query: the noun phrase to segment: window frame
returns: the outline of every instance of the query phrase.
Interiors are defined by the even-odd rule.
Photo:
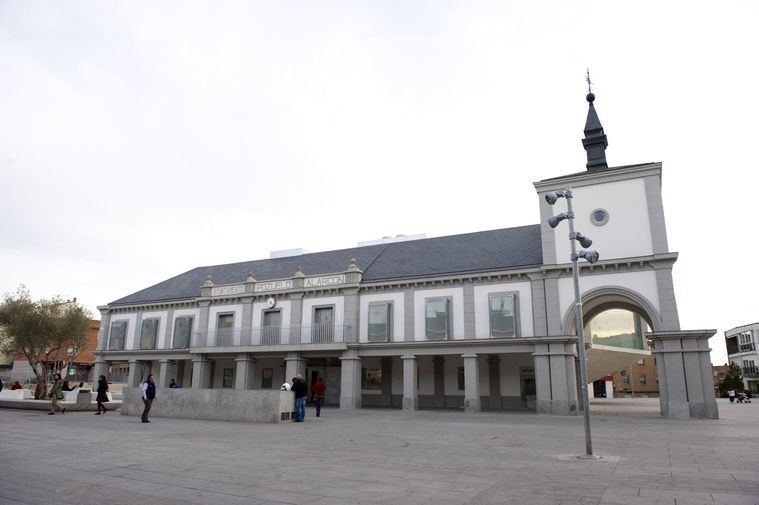
[[[124,350],[128,332],[129,319],[112,320],[109,332],[108,350]],[[113,340],[114,326],[117,325],[123,325],[123,333],[121,337],[120,347],[113,346]]]
[[[155,350],[157,347],[159,331],[160,331],[160,324],[161,318],[157,317],[152,317],[150,318],[142,319],[140,327],[140,331],[139,350]],[[144,333],[146,328],[146,324],[151,322],[155,322],[155,333],[153,337],[152,346],[148,347],[144,346],[143,340],[145,337]]]
[[[425,333],[425,340],[430,341],[445,341],[453,339],[453,321],[452,315],[453,297],[449,296],[445,296],[441,297],[430,297],[424,299],[425,307],[424,305]],[[442,338],[430,338],[429,332],[427,310],[428,304],[432,302],[439,302],[442,301],[446,302],[446,310],[447,314],[446,321],[446,335]]]
[[[375,302],[369,302],[367,309],[367,338],[368,342],[391,342],[393,339],[393,301],[379,301]],[[373,338],[371,331],[371,315],[373,307],[379,307],[382,306],[386,307],[386,313],[385,334],[381,339]]]
[[[278,343],[281,343],[283,312],[281,308],[266,308],[261,311],[260,341],[262,345],[270,345],[270,341],[274,340]],[[279,315],[279,325],[265,325],[266,318],[267,314],[272,314],[277,312]],[[263,344],[265,339],[269,344]]]
[[[500,292],[496,292],[488,293],[488,308],[489,330],[489,338],[517,338],[521,336],[519,314],[519,291],[502,291]],[[493,314],[491,302],[494,297],[499,297],[502,296],[511,296],[513,300],[513,329],[514,327],[513,335],[509,336],[494,335],[493,326]]]
[[[334,343],[336,330],[336,304],[324,304],[322,305],[316,305],[312,306],[311,323],[311,342],[314,343],[315,334],[317,335],[318,343]],[[331,329],[326,333],[328,334],[323,336],[320,325],[324,323],[317,323],[316,316],[318,311],[330,309],[332,314],[331,323]],[[316,329],[319,324],[319,330]]]
[[[174,317],[174,326],[172,336],[172,349],[185,349],[190,347],[192,338],[192,332],[194,324],[194,315],[182,315]],[[189,332],[187,336],[187,345],[182,347],[177,346],[177,324],[180,320],[189,320]]]

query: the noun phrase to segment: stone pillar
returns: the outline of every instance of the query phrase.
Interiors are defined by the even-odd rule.
[[[97,350],[103,350],[107,349],[107,346],[110,328],[110,319],[111,317],[109,308],[106,306],[98,307],[101,314],[101,319],[99,327]]]
[[[488,355],[489,383],[489,390],[490,394],[488,398],[488,402],[487,409],[498,410],[502,409],[501,393],[500,386],[500,355]]]
[[[140,362],[136,360],[129,360],[129,372],[127,382],[128,387],[134,387],[139,386],[140,382],[140,375],[137,369],[139,365],[140,367]]]
[[[168,349],[172,349],[173,329],[174,313],[174,309],[169,308],[167,312],[164,334],[163,345],[159,347],[159,342],[156,342],[156,348]]]
[[[414,292],[411,288],[403,291],[404,295],[404,341],[415,341],[415,335],[414,304]]]
[[[645,334],[654,345],[654,354],[656,358],[660,392],[660,411],[662,416],[672,418],[706,418],[717,419],[719,416],[715,397],[708,339],[715,334],[717,330],[685,330],[651,333]]]
[[[237,390],[247,390],[254,389],[255,371],[256,360],[247,354],[238,354],[236,361],[235,388]]]
[[[209,325],[210,305],[210,301],[206,300],[197,302],[200,308],[198,321],[197,332],[198,338],[196,338],[193,346],[197,346],[204,347],[209,346],[209,336],[208,331]],[[192,382],[196,382],[194,378]]]
[[[203,356],[194,357],[192,362],[193,366],[192,379],[192,383],[191,387],[194,389],[207,389],[210,385],[211,363]]]
[[[402,409],[405,411],[414,411],[418,409],[418,393],[417,370],[417,356],[413,355],[404,355],[400,358],[403,360],[403,394]]]
[[[346,350],[341,357],[341,386],[340,409],[360,409],[362,404],[361,395],[361,360],[356,350]]]
[[[100,375],[106,376],[106,379],[109,380],[108,375],[109,366],[109,362],[104,361],[101,356],[97,356],[94,364],[92,381],[95,388]]]
[[[290,293],[288,296],[291,302],[290,307],[290,316],[289,327],[290,325],[289,340],[286,342],[282,342],[283,344],[287,343],[292,344],[300,344],[301,340],[302,319],[303,299],[303,293]],[[288,381],[292,378],[288,376]]]
[[[298,352],[291,352],[286,354],[285,361],[286,365],[285,374],[285,382],[291,382],[293,377],[299,374],[305,376],[305,361]]]
[[[381,406],[392,406],[392,373],[393,357],[383,357],[381,360],[381,376],[382,380],[381,385]]]
[[[463,297],[464,319],[464,339],[472,339],[476,338],[475,333],[475,310],[474,291],[474,287],[470,281],[463,285]]]
[[[577,415],[579,410],[576,367],[575,369],[576,346],[574,339],[567,341],[545,341],[541,343],[536,343],[534,353],[536,389],[536,409],[538,413],[558,415]]]
[[[175,361],[163,359],[159,361],[159,375],[157,383],[157,387],[163,388],[167,388],[169,385],[169,381],[171,378],[175,378],[177,365]]]
[[[479,360],[477,354],[472,353],[462,355],[464,362],[465,391],[464,406],[465,412],[481,412],[480,398],[479,375]]]
[[[358,288],[354,289],[348,289],[344,290],[344,312],[343,323],[344,321],[343,338],[343,342],[358,342],[359,330],[359,305]]]
[[[253,297],[246,297],[241,300],[243,305],[242,307],[241,324],[240,345],[252,345],[253,325]]]

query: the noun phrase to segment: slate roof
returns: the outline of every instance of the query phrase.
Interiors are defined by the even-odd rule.
[[[542,265],[542,248],[539,224],[519,227],[408,241],[305,254],[291,257],[258,260],[222,265],[199,267],[112,302],[109,306],[190,299],[200,296],[200,288],[209,273],[215,285],[242,283],[251,271],[257,281],[291,278],[299,266],[308,277],[346,271],[352,257],[363,272],[362,282],[374,282],[484,272]]]

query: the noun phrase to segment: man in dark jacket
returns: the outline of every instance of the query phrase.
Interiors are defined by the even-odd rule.
[[[308,393],[308,389],[304,379],[301,375],[297,375],[293,380],[291,389],[295,394],[295,422],[303,422],[305,417],[305,403]]]
[[[142,415],[142,423],[149,423],[148,414],[151,408],[153,402],[156,397],[156,387],[154,381],[154,376],[152,375],[148,375],[147,380],[143,384],[141,389],[144,408]]]

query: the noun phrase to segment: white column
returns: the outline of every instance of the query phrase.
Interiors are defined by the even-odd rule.
[[[255,366],[256,360],[247,354],[239,354],[236,359],[235,390],[245,390],[254,389]]]
[[[403,392],[402,409],[405,411],[413,411],[418,409],[418,394],[417,371],[417,357],[414,355],[404,355],[400,358],[403,360]]]
[[[285,374],[285,382],[291,382],[293,377],[297,375],[303,375],[305,378],[305,361],[298,352],[292,352],[286,354],[285,361],[286,365]]]
[[[340,409],[357,409],[361,408],[361,359],[355,350],[349,350],[344,352],[341,358],[341,386]]]
[[[129,387],[134,387],[139,386],[140,377],[139,373],[137,369],[140,364],[140,362],[136,360],[129,360],[129,371],[127,383]]]
[[[210,384],[210,375],[211,369],[209,361],[201,356],[192,360],[193,366],[192,385],[190,386],[194,389],[207,389]]]
[[[159,361],[159,376],[157,386],[161,388],[167,388],[169,384],[169,379],[172,378],[171,375],[176,373],[176,363],[165,359]]]
[[[480,398],[479,375],[479,362],[477,354],[472,353],[462,355],[464,362],[464,373],[465,389],[464,408],[465,412],[481,412]]]

